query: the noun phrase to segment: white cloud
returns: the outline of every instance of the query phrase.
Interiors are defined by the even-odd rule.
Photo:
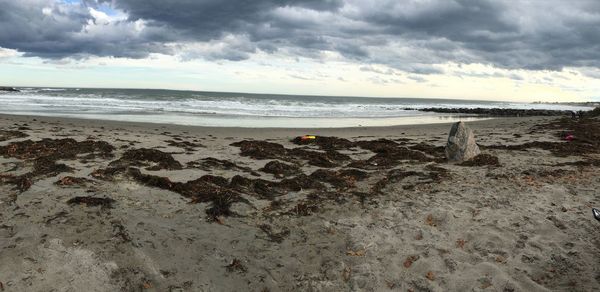
[[[22,53],[21,53],[16,50],[12,49],[8,49],[0,47],[0,58],[4,58],[17,57],[22,55]]]

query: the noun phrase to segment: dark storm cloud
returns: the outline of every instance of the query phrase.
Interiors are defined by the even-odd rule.
[[[163,44],[152,39],[153,35],[165,35],[159,28],[150,28],[142,32],[135,32],[135,23],[124,21],[109,23],[100,23],[92,16],[88,6],[84,4],[70,4],[58,1],[48,0],[0,0],[0,47],[16,49],[22,52],[27,56],[36,56],[52,59],[70,57],[80,58],[91,55],[139,58],[147,57],[151,51],[169,53],[168,48]]]
[[[141,19],[150,21],[156,24],[165,25],[177,30],[194,40],[208,40],[218,37],[224,33],[245,33],[249,30],[257,30],[262,25],[267,25],[272,21],[270,12],[279,7],[298,7],[318,11],[334,10],[344,4],[339,0],[241,0],[201,0],[197,1],[191,0],[176,0],[172,1],[150,0],[123,0],[113,1],[101,0],[101,2],[113,3],[115,7],[123,10],[128,13],[130,20],[136,20]],[[292,26],[284,29],[294,29]]]
[[[337,52],[349,61],[367,64],[383,64],[398,69],[419,74],[433,74],[443,72],[434,65],[452,62],[460,64],[481,63],[503,68],[542,69],[559,70],[566,66],[600,68],[600,0],[548,0],[544,1],[480,0],[382,0],[376,1],[354,0],[112,0],[85,0],[80,3],[70,4],[56,0],[0,0],[0,47],[16,49],[29,55],[47,58],[82,57],[93,55],[142,58],[151,53],[175,54],[184,59],[230,60],[235,61],[248,59],[258,51],[321,59],[323,51]],[[125,18],[104,23],[92,14],[91,8],[100,10],[102,4],[125,14]]]

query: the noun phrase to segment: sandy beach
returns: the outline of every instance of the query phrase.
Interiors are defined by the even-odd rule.
[[[0,291],[593,291],[600,290],[600,223],[592,217],[591,207],[600,207],[600,174],[599,119],[577,121],[552,117],[503,118],[469,122],[484,156],[473,163],[463,165],[446,162],[443,151],[451,124],[335,129],[295,129],[215,128],[38,117],[0,115]],[[306,143],[293,138],[307,134],[318,135],[316,141]],[[566,143],[561,137],[566,130],[574,134],[575,140]]]

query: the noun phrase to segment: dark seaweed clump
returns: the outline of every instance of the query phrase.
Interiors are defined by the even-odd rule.
[[[500,165],[498,157],[488,154],[479,154],[470,160],[462,162],[458,165],[465,166],[498,166]]]
[[[56,181],[55,184],[61,186],[71,186],[75,185],[82,186],[86,185],[88,183],[93,183],[93,181],[89,179],[80,177],[65,176]]]
[[[408,171],[399,169],[395,169],[390,171],[380,180],[371,188],[371,195],[381,194],[386,187],[390,184],[399,182],[409,177],[415,177],[419,179],[415,184],[402,186],[405,189],[412,189],[419,185],[424,185],[434,183],[438,183],[445,179],[449,177],[448,170],[431,164],[425,167],[426,171],[422,172],[414,171]]]
[[[147,165],[147,162],[151,162],[155,164],[146,168],[148,170],[159,170],[163,169],[172,170],[178,170],[182,169],[182,165],[171,156],[173,155],[154,149],[139,148],[141,149],[134,149],[126,151],[118,161],[111,162],[111,166],[125,165],[130,166],[143,166]]]
[[[103,157],[112,157],[113,146],[103,141],[98,141],[88,140],[80,142],[69,138],[65,139],[43,139],[39,141],[26,140],[12,143],[5,146],[0,146],[0,154],[4,157],[9,157],[21,159],[29,161],[33,163],[33,171],[19,176],[5,175],[3,177],[2,182],[16,185],[17,190],[22,192],[30,188],[35,178],[45,176],[52,176],[63,172],[67,172],[73,169],[61,163],[57,163],[58,160],[69,160],[76,159],[78,155],[85,154],[91,154]]]
[[[194,151],[198,148],[205,147],[205,146],[199,143],[197,143],[186,141],[177,141],[178,138],[175,138],[175,140],[166,140],[167,145],[175,147],[182,148],[189,152],[193,152]]]
[[[247,203],[247,200],[243,198],[242,194],[255,196],[264,199],[273,199],[278,196],[285,194],[292,191],[299,191],[310,188],[322,188],[322,185],[315,182],[302,175],[291,179],[285,179],[279,182],[256,179],[251,179],[240,176],[235,176],[230,180],[217,176],[207,175],[203,176],[198,179],[185,182],[173,182],[169,178],[140,173],[142,172],[138,169],[134,168],[129,168],[128,173],[133,179],[144,185],[166,189],[180,194],[187,198],[191,199],[191,203],[212,203],[206,211],[209,218],[215,220],[220,216],[230,216],[234,215],[230,210],[231,205],[238,202]]]
[[[113,199],[109,198],[102,198],[87,196],[79,196],[81,197],[76,197],[71,199],[67,201],[68,204],[73,205],[85,205],[91,207],[99,206],[103,208],[112,208],[113,203],[115,202]]]
[[[294,165],[283,163],[277,160],[274,160],[269,162],[262,168],[258,170],[275,175],[277,177],[283,177],[300,174],[301,172],[300,168]]]
[[[324,169],[320,169],[313,172],[310,176],[311,179],[331,184],[334,187],[338,189],[346,189],[350,188],[355,187],[356,182],[367,178],[369,174],[361,170],[353,169],[344,169],[337,171],[328,170]]]
[[[379,139],[381,140],[367,141],[361,141],[357,142],[357,145],[362,148],[375,152],[375,155],[366,160],[356,161],[348,165],[351,167],[370,170],[391,168],[397,165],[401,161],[405,160],[423,162],[427,162],[434,161],[435,159],[418,150],[412,150],[393,141],[385,139]]]
[[[27,137],[28,136],[27,134],[20,131],[8,130],[0,130],[0,142],[1,142],[14,139]]]
[[[328,150],[326,149],[333,150],[348,149],[356,146],[357,145],[353,142],[343,138],[322,136],[316,136],[315,139],[302,139],[302,137],[296,137],[292,139],[292,143],[299,145],[315,145],[323,149]]]
[[[338,166],[343,162],[351,160],[349,156],[338,152],[334,150],[318,151],[297,148],[289,149],[280,144],[264,141],[243,140],[230,145],[240,147],[241,155],[261,160],[264,159],[278,159],[290,162],[297,163],[301,160],[306,160],[311,165],[329,168]]]
[[[239,166],[237,164],[227,160],[223,160],[211,157],[210,157],[199,160],[189,162],[186,164],[188,168],[196,168],[201,169],[206,171],[210,171],[218,169],[221,170],[236,170],[244,172],[249,173],[254,176],[260,176],[260,174],[248,167]]]
[[[63,139],[43,139],[39,141],[26,140],[12,143],[6,146],[0,146],[0,155],[6,157],[10,157],[27,160],[35,159],[45,157],[55,160],[64,159],[75,159],[78,154],[95,153],[107,157],[112,157],[112,151],[114,151],[114,147],[106,142],[102,141],[98,141],[88,140],[80,142],[70,138]]]

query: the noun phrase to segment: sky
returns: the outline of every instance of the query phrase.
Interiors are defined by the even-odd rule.
[[[15,86],[146,88],[265,93],[395,97],[458,98],[515,101],[600,101],[600,0],[256,0],[0,0],[0,85]]]

